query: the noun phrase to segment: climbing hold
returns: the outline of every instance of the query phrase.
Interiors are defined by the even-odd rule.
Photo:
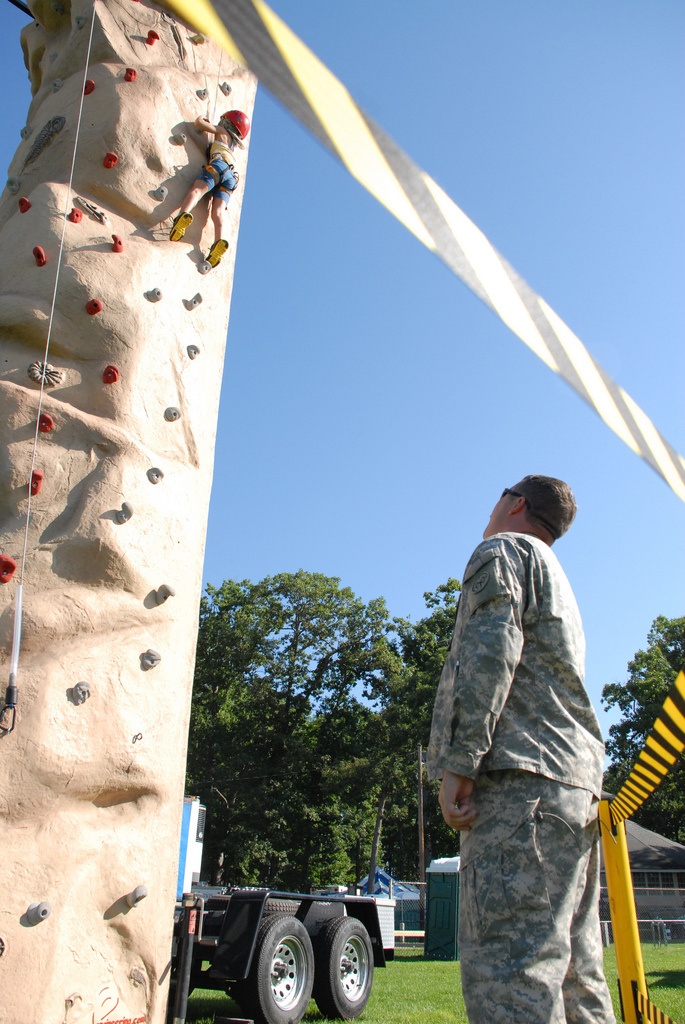
[[[85,16],[75,16],[75,23],[78,30],[82,29],[86,23],[87,20]]]
[[[157,590],[155,596],[157,605],[162,605],[170,597],[175,596],[175,590],[171,587],[163,583]]]
[[[152,194],[154,198],[161,202],[165,200],[168,195],[168,189],[164,186],[159,186]]]
[[[187,353],[190,359],[193,360],[200,354],[200,350],[198,346],[192,344],[187,346]]]
[[[202,100],[207,100],[208,96],[208,92],[207,88],[197,89],[196,92],[197,96]]]
[[[114,152],[108,151],[105,155],[103,162],[103,166],[106,168],[111,168],[115,166],[118,162],[118,157]]]
[[[197,33],[188,37],[193,44],[198,45],[204,44],[206,37],[201,33]]]
[[[187,141],[187,137],[184,133],[180,132],[172,135],[172,140],[173,144],[178,145],[183,145]]]
[[[55,79],[52,84],[52,91],[55,92],[59,91],[63,85],[63,81],[60,79]]]
[[[52,52],[49,56],[49,62],[52,63],[58,58],[59,54],[56,52]]]
[[[184,305],[187,310],[192,310],[203,302],[201,294],[197,293],[191,300],[184,299],[183,302]]]
[[[31,482],[30,487],[31,495],[34,496],[40,492],[44,478],[43,472],[39,470],[33,470],[31,476]]]
[[[21,213],[25,213],[31,208],[31,204],[27,197],[21,197],[18,202],[18,206]]]
[[[16,194],[19,190],[20,186],[20,182],[18,178],[14,177],[9,177],[7,180],[6,186],[8,190],[11,194]]]
[[[55,135],[62,131],[66,123],[66,118],[62,115],[57,115],[49,120],[43,127],[37,135],[34,143],[28,153],[24,162],[24,167],[35,159],[52,141]]]
[[[108,365],[103,372],[102,377],[103,383],[108,384],[113,384],[119,381],[120,374],[118,368],[112,365]]]
[[[162,293],[159,288],[155,288],[146,292],[145,296],[148,300],[152,302],[156,302],[160,301],[162,297]]]
[[[90,688],[88,683],[83,681],[76,684],[72,689],[72,700],[75,705],[80,706],[90,697]]]
[[[126,82],[132,82],[136,80],[137,76],[137,71],[132,68],[126,68],[125,75],[124,77]]]
[[[16,561],[9,556],[0,554],[0,584],[4,584],[9,583],[12,578],[17,567]]]
[[[131,504],[127,502],[123,502],[120,510],[116,514],[116,519],[119,524],[123,524],[129,521],[133,515],[133,508]]]
[[[37,266],[41,267],[45,266],[47,262],[47,258],[45,252],[43,248],[39,246],[35,246],[33,249],[33,255],[35,259]]]
[[[161,660],[161,655],[157,652],[151,649],[149,649],[140,655],[141,667],[145,672],[157,666]]]
[[[51,907],[49,903],[45,902],[38,903],[34,902],[27,907],[26,916],[30,925],[35,925],[46,919],[51,914]]]
[[[156,467],[153,467],[148,470],[146,475],[151,483],[156,485],[163,479],[164,475],[162,470]]]
[[[64,377],[63,371],[55,369],[51,364],[35,361],[29,365],[27,373],[30,379],[37,383],[43,383],[45,387],[53,387],[62,382]]]
[[[54,419],[49,414],[41,413],[39,417],[38,428],[39,432],[46,433],[51,432],[55,426]]]
[[[165,410],[164,415],[165,419],[170,422],[176,421],[181,418],[181,413],[179,409],[175,407],[169,407]]]
[[[161,38],[156,31],[150,30],[147,35],[146,42],[149,46],[155,45],[153,44]]]
[[[198,266],[198,272],[204,276],[212,270],[212,266],[207,260],[203,260]]]
[[[84,210],[89,213],[102,224],[106,224],[108,222],[106,214],[101,210],[87,200],[80,196],[76,196],[75,201]]]
[[[231,85],[225,81],[220,84],[219,88],[226,97],[231,93]]]
[[[86,310],[89,315],[95,315],[99,313],[103,310],[103,302],[99,299],[90,299],[86,304]]]
[[[91,79],[87,79],[84,86],[84,95],[89,95],[94,91],[95,87],[95,82]]]
[[[79,223],[82,219],[83,215],[82,211],[75,208],[72,208],[71,212],[68,215],[68,219],[73,223]]]
[[[23,127],[20,131],[21,138],[25,140],[31,135],[33,131],[33,127],[27,124],[27,125]]]
[[[132,968],[128,976],[134,987],[146,986],[146,976],[139,968]]]
[[[120,236],[113,234],[112,237],[113,241],[112,248],[112,252],[119,253],[123,252],[123,242]]]
[[[148,894],[147,888],[143,885],[139,885],[131,892],[126,895],[126,901],[131,908],[137,906]],[[138,734],[140,737],[142,740],[142,735]]]

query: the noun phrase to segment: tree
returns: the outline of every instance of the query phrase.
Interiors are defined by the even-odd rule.
[[[685,617],[672,619],[660,616],[655,619],[649,632],[647,649],[638,651],[628,666],[629,678],[625,684],[610,683],[603,688],[602,699],[605,709],[616,707],[623,713],[620,722],[610,727],[607,748],[611,763],[605,775],[605,787],[615,794],[630,773],[679,670],[685,665]],[[681,757],[655,791],[632,817],[636,822],[678,842],[685,843],[685,760]]]
[[[376,689],[385,676],[398,672],[399,659],[388,640],[389,618],[382,598],[365,604],[337,579],[301,571],[266,578],[258,583],[227,581],[219,588],[209,587],[202,603],[188,758],[188,789],[201,795],[209,810],[206,837],[207,859],[219,867],[221,881],[299,889],[344,880],[352,881],[370,846],[375,798],[367,783],[372,752],[369,734],[375,714],[363,697]]]

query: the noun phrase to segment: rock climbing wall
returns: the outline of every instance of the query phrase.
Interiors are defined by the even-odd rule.
[[[0,474],[0,698],[9,680],[17,589],[24,591],[15,727],[6,711],[0,732],[0,841],[4,878],[0,915],[0,1022],[33,1024],[163,1021],[168,987],[187,733],[206,521],[235,247],[247,160],[247,144],[235,157],[240,183],[230,202],[230,251],[209,274],[204,259],[214,236],[204,199],[182,243],[168,242],[171,219],[204,162],[207,139],[193,128],[198,114],[215,122],[227,108],[252,114],[255,80],[209,42],[153,4],[127,0],[29,0],[34,16],[22,39],[34,97],[0,203],[0,435],[5,439]]]

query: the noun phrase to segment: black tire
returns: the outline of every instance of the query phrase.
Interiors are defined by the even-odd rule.
[[[315,944],[315,975],[313,995],[319,1009],[326,1016],[333,1019],[354,1019],[361,1014],[367,1003],[371,992],[373,977],[373,952],[370,937],[364,925],[355,918],[346,916],[336,918],[327,923],[317,937]]]
[[[314,978],[314,955],[310,938],[303,924],[290,914],[269,914],[263,920],[258,933],[257,944],[248,976],[244,981],[231,986],[231,994],[240,1004],[242,1009],[258,1024],[299,1024],[306,1011],[311,996]]]

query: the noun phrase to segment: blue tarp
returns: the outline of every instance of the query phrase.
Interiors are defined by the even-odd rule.
[[[398,900],[419,900],[419,891],[418,887],[409,883],[397,881],[386,871],[377,866],[375,876],[375,884],[372,895],[388,897],[390,893],[390,886],[392,882],[392,897]],[[368,894],[368,874],[358,883],[364,896]]]

